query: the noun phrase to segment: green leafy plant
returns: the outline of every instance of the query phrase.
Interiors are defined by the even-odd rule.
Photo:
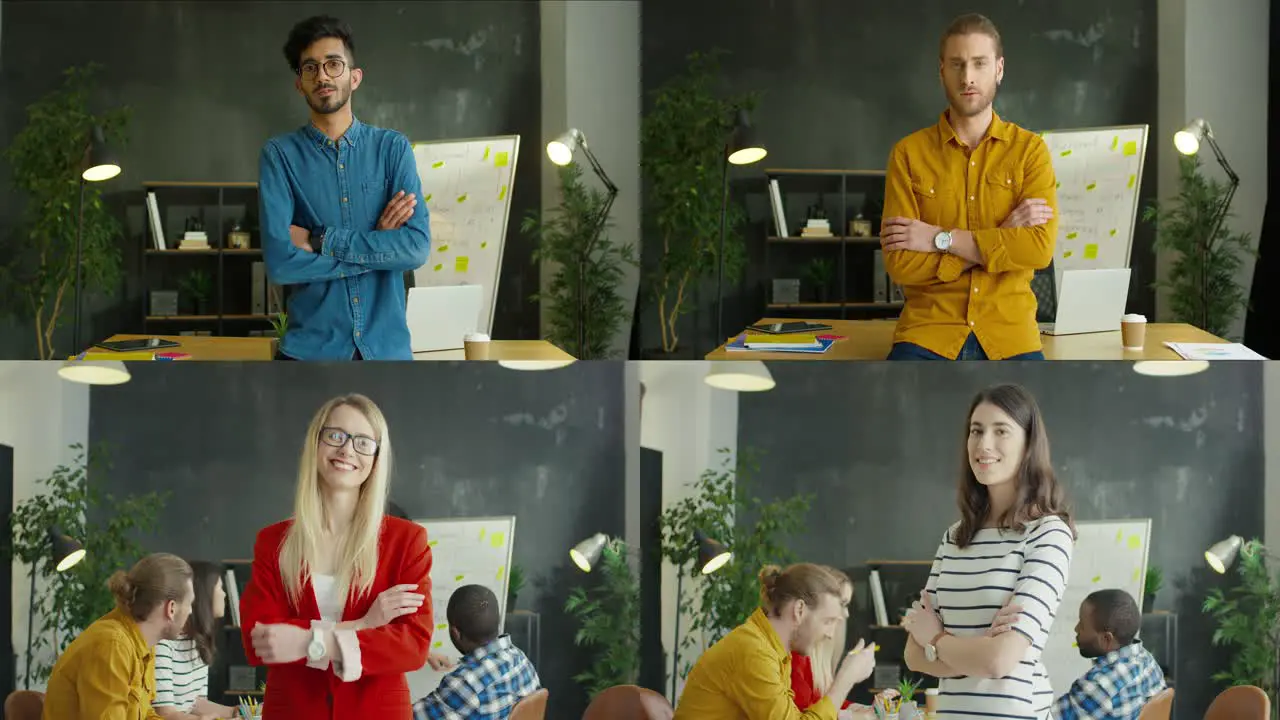
[[[911,701],[914,697],[923,679],[921,676],[912,681],[908,676],[904,676],[900,681],[897,689],[904,701]]]
[[[1163,586],[1163,576],[1161,568],[1155,565],[1149,565],[1145,576],[1143,589],[1144,601],[1144,607],[1149,612],[1152,608],[1155,598],[1157,594]]]
[[[0,256],[0,299],[7,314],[32,321],[36,336],[36,349],[39,360],[56,357],[54,332],[70,312],[73,300],[82,172],[90,146],[92,127],[100,126],[107,141],[123,145],[129,114],[127,107],[96,114],[89,111],[90,96],[100,66],[93,64],[65,69],[63,85],[26,107],[28,123],[3,153],[10,165],[14,188],[25,195],[27,201],[22,221]],[[103,203],[98,183],[86,183],[84,189],[82,254],[83,292],[108,291],[118,285],[121,269],[121,252],[117,242],[123,233],[121,224]]]
[[[577,359],[605,359],[613,356],[610,346],[621,324],[630,318],[631,312],[618,290],[624,278],[624,267],[637,265],[634,245],[618,245],[607,236],[608,220],[599,235],[595,235],[599,216],[607,201],[606,193],[583,183],[581,166],[573,162],[557,168],[561,189],[561,202],[558,208],[547,213],[531,212],[522,223],[522,232],[538,242],[533,254],[534,262],[548,262],[556,269],[545,291],[532,297],[546,303],[547,317],[546,339],[562,348],[573,349]]]
[[[592,649],[594,658],[591,668],[575,676],[574,680],[583,686],[592,697],[609,687],[626,684],[635,684],[639,675],[640,625],[640,592],[639,583],[626,559],[627,547],[623,541],[612,538],[602,551],[598,567],[601,579],[591,588],[574,587],[565,605],[566,612],[578,621],[579,627],[574,637],[575,645]]]
[[[1221,337],[1229,333],[1231,325],[1248,303],[1248,289],[1236,281],[1244,257],[1255,255],[1249,233],[1232,233],[1226,221],[1214,231],[1213,225],[1215,216],[1228,190],[1226,185],[1201,174],[1199,155],[1180,157],[1180,183],[1177,198],[1165,205],[1154,204],[1144,209],[1144,219],[1156,223],[1156,248],[1173,251],[1175,255],[1167,280],[1157,281],[1154,287],[1167,289],[1175,318]]]
[[[692,618],[689,631],[680,643],[682,653],[701,638],[711,645],[748,618],[759,605],[759,571],[766,564],[786,565],[795,558],[786,545],[786,539],[801,529],[813,499],[810,495],[766,502],[752,493],[752,479],[759,471],[756,454],[749,449],[742,452],[736,460],[728,449],[720,449],[722,460],[720,468],[707,468],[693,484],[693,494],[669,507],[660,517],[662,558],[674,564],[686,580],[701,577],[701,591],[692,603],[682,595],[690,590],[691,582],[686,582],[677,606],[691,610]],[[726,544],[733,553],[733,560],[711,575],[699,575],[693,567],[698,552],[692,541],[697,529]],[[687,674],[688,665],[680,671]]]
[[[283,339],[287,331],[287,314],[282,311],[270,317],[270,321],[277,338]]]
[[[719,57],[724,51],[689,54],[685,70],[655,91],[652,110],[642,118],[641,164],[646,180],[645,216],[653,220],[653,230],[660,239],[660,252],[650,254],[657,259],[646,270],[646,299],[656,304],[664,352],[674,352],[679,345],[678,319],[689,310],[687,302],[699,281],[714,274],[718,266],[725,148],[740,109],[753,110],[758,99],[754,93],[722,98],[715,87],[721,80]],[[745,246],[739,232],[746,218],[741,208],[730,203],[726,224],[725,257],[725,281],[736,281],[745,261]]]
[[[1232,685],[1254,685],[1264,690],[1272,700],[1273,718],[1277,707],[1277,688],[1275,682],[1277,654],[1280,649],[1280,586],[1268,567],[1269,553],[1259,540],[1250,540],[1241,549],[1236,562],[1240,583],[1224,592],[1219,588],[1213,588],[1204,601],[1203,611],[1211,615],[1217,625],[1212,638],[1213,645],[1230,647],[1232,651],[1229,669],[1214,674],[1212,679]]]
[[[193,270],[180,281],[179,286],[180,292],[188,296],[193,301],[195,314],[206,315],[209,309],[208,305],[212,295],[213,285],[212,278],[207,271],[200,269]]]
[[[816,302],[827,302],[836,271],[835,264],[830,259],[822,258],[815,258],[806,266],[805,279],[810,285]]]
[[[509,571],[508,584],[508,593],[507,608],[508,612],[515,606],[519,593],[523,587],[525,582],[523,569],[519,566],[513,563]]]
[[[44,489],[16,507],[6,548],[8,556],[36,569],[38,589],[34,606],[39,625],[45,632],[33,638],[33,665],[30,675],[40,681],[47,679],[55,659],[78,632],[114,608],[114,600],[105,583],[114,571],[128,568],[144,554],[136,534],[153,530],[168,494],[154,493],[118,498],[102,490],[102,479],[110,469],[105,446],[98,446],[87,451],[80,444],[69,446],[78,454],[70,465],[58,465],[47,478],[36,482]],[[54,571],[47,531],[52,525],[79,541],[87,551],[83,560],[65,572]]]

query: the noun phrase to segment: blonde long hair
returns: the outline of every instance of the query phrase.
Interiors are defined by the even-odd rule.
[[[376,573],[379,536],[387,502],[391,459],[391,442],[387,423],[379,407],[367,397],[357,393],[331,399],[318,410],[310,422],[300,457],[295,496],[293,521],[287,530],[280,551],[280,573],[290,604],[297,610],[304,581],[311,575],[311,567],[318,554],[327,513],[319,485],[319,470],[316,460],[321,431],[333,410],[341,406],[348,406],[362,413],[373,428],[378,450],[368,477],[361,487],[354,517],[340,543],[335,562],[335,594],[345,601],[353,587],[359,596],[369,592]]]
[[[838,623],[831,639],[821,638],[810,651],[810,659],[815,688],[819,695],[824,695],[833,683],[836,664],[844,652],[847,635],[847,616]],[[826,567],[828,571],[840,580],[840,588],[849,587],[852,596],[853,584],[847,574],[833,567]]]

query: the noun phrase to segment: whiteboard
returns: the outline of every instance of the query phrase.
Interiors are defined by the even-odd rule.
[[[1104,128],[1053,130],[1041,133],[1048,147],[1057,182],[1058,217],[1059,221],[1054,260],[1056,288],[1061,288],[1062,273],[1069,269],[1109,269],[1129,267],[1131,249],[1139,202],[1139,196],[1148,136],[1147,124]]]
[[[491,333],[510,210],[519,146],[519,135],[413,143],[413,151],[429,216],[431,243],[427,263],[413,272],[417,287],[477,284],[484,287],[479,326],[480,332]]]
[[[446,612],[450,595],[462,585],[480,584],[493,591],[499,602],[500,628],[505,626],[505,614],[515,523],[515,516],[414,520],[427,530],[428,541],[432,551],[431,593],[434,626],[430,652],[445,655],[456,662],[460,656],[451,641]],[[420,670],[407,674],[412,699],[417,700],[435,690],[447,672],[438,672],[425,665]]]
[[[1067,691],[1073,682],[1090,669],[1092,662],[1080,655],[1075,643],[1075,627],[1081,602],[1092,592],[1103,589],[1122,589],[1129,593],[1141,607],[1151,529],[1151,519],[1124,520],[1076,523],[1078,538],[1074,547],[1067,587],[1051,628],[1042,657],[1055,697]]]

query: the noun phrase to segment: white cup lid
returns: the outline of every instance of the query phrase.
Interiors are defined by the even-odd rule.
[[[491,340],[488,335],[484,333],[469,333],[464,336],[464,342],[487,342]]]
[[[1122,322],[1131,323],[1145,323],[1147,318],[1143,315],[1134,313],[1124,315],[1121,319]]]

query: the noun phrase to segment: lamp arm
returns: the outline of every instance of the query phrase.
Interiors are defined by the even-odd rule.
[[[582,135],[579,144],[590,166],[610,194],[616,195],[619,190],[607,175],[590,148],[586,140],[585,135]]]
[[[1205,140],[1209,145],[1214,155],[1216,160],[1222,168],[1233,186],[1239,184],[1239,178],[1230,165],[1220,148],[1211,130],[1205,133]]]
[[[591,150],[583,134],[579,144],[593,171],[605,187],[606,191],[605,201],[595,219],[589,236],[579,255],[578,282],[578,358],[585,358],[587,353],[586,320],[588,313],[588,301],[586,295],[586,269],[597,242],[608,220],[615,199],[618,193],[618,188],[609,178]]]

